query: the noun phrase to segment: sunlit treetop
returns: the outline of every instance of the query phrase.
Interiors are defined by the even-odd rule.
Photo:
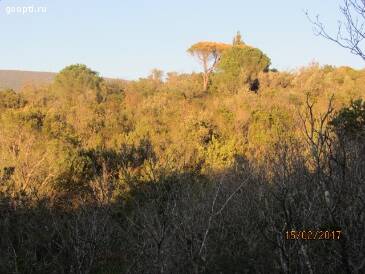
[[[102,77],[100,77],[98,73],[92,70],[85,65],[81,64],[75,64],[66,67],[58,73],[55,79],[55,85],[60,88],[66,91],[74,91],[95,90],[99,90],[103,81]]]
[[[193,45],[187,50],[192,56],[196,57],[203,66],[204,73],[203,74],[203,89],[207,91],[209,79],[209,75],[213,72],[217,65],[223,52],[233,46],[228,44],[223,43],[203,41],[197,43]]]
[[[233,40],[233,46],[244,46],[245,44],[242,39],[242,37],[240,33],[240,32],[239,30]]]
[[[222,53],[225,49],[227,49],[231,47],[231,45],[224,43],[217,42],[201,41],[191,46],[188,50],[189,53],[195,55],[193,54],[200,53],[214,53],[218,54]]]

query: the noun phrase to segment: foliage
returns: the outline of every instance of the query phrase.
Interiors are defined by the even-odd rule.
[[[0,91],[0,109],[9,109],[7,108],[16,109],[21,108],[25,106],[26,105],[26,101],[22,96],[22,95],[17,93],[13,90],[7,90],[3,91]]]
[[[187,51],[187,52],[196,57],[203,67],[203,88],[205,92],[208,88],[209,78],[210,74],[214,71],[218,64],[220,60],[220,58],[224,51],[231,47],[230,45],[222,43],[213,42],[209,42],[203,41],[205,42],[199,42],[191,46]]]
[[[99,76],[97,72],[93,71],[86,66],[81,64],[77,64],[75,65],[71,65],[65,68],[57,74],[54,81],[55,89],[60,90],[64,92],[68,95],[88,92],[95,93],[96,100],[100,100],[100,93],[103,81],[103,79]]]
[[[187,50],[190,54],[195,55],[201,60],[206,60],[215,59],[227,49],[231,46],[230,45],[223,43],[214,42],[202,41],[204,42],[199,42],[195,44],[194,44]]]
[[[344,107],[346,108],[341,109],[337,116],[331,121],[331,124],[335,129],[338,134],[342,136],[346,135],[349,136],[365,136],[365,102],[361,99],[357,99],[359,100],[352,101],[349,107]]]
[[[232,45],[235,46],[241,46],[245,45],[245,44],[242,39],[242,37],[239,31],[238,31],[236,35],[233,40]]]
[[[236,91],[243,86],[248,84],[252,90],[258,91],[256,90],[259,89],[254,87],[255,80],[257,79],[259,73],[263,71],[267,71],[270,65],[270,60],[263,52],[258,49],[247,46],[234,46],[224,52],[220,61],[218,67],[220,74],[220,81],[227,85],[227,89],[231,91]]]
[[[72,65],[65,68],[59,73],[55,79],[55,84],[66,90],[71,89],[69,90],[77,89],[82,91],[82,89],[95,89],[99,88],[101,81],[102,81],[97,72],[93,71],[84,65],[80,64]]]
[[[363,273],[365,217],[363,207],[365,168],[363,133],[364,119],[365,71],[342,67],[312,65],[293,71],[264,71],[270,62],[257,49],[241,46],[228,49],[220,64],[228,69],[212,72],[210,92],[201,91],[201,74],[168,72],[165,80],[157,69],[150,77],[132,81],[112,81],[100,79],[99,75],[81,64],[67,67],[58,75],[54,84],[46,87],[0,93],[0,232],[0,273],[193,273],[311,273]],[[344,236],[340,241],[290,241],[285,239],[285,231],[310,229],[341,230]],[[246,92],[248,75],[260,82],[259,93]],[[334,99],[328,114],[328,98],[333,95]]]
[[[223,142],[217,138],[213,136],[212,140],[208,146],[203,151],[205,161],[204,166],[202,171],[219,172],[232,168],[235,160],[235,156],[237,155],[237,145],[235,140],[227,140]]]

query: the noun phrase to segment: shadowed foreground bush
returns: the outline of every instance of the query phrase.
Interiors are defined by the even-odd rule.
[[[191,172],[167,174],[158,181],[130,185],[130,191],[111,203],[102,205],[96,200],[89,199],[73,207],[67,206],[67,200],[59,201],[36,200],[26,195],[10,199],[3,194],[0,205],[1,218],[0,223],[0,273],[7,273],[304,273],[364,273],[364,258],[361,252],[365,247],[365,220],[364,216],[365,172],[364,143],[353,143],[350,149],[336,148],[337,153],[322,155],[317,162],[315,157],[306,159],[297,152],[300,148],[293,145],[277,145],[274,159],[262,167],[244,164],[208,178]],[[288,230],[342,230],[340,240],[286,240],[285,235]],[[270,169],[270,176],[261,168]],[[313,159],[312,168],[307,169]]]

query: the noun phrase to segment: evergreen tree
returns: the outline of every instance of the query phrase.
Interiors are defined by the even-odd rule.
[[[238,32],[237,30],[237,33],[235,37],[233,39],[233,46],[241,46],[245,45],[245,44],[242,39],[242,37],[239,30]]]

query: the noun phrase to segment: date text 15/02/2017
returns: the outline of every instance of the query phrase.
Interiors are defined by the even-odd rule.
[[[294,230],[290,231],[286,231],[285,234],[285,238],[288,240],[340,240],[341,236],[341,230],[301,230],[299,231]]]

